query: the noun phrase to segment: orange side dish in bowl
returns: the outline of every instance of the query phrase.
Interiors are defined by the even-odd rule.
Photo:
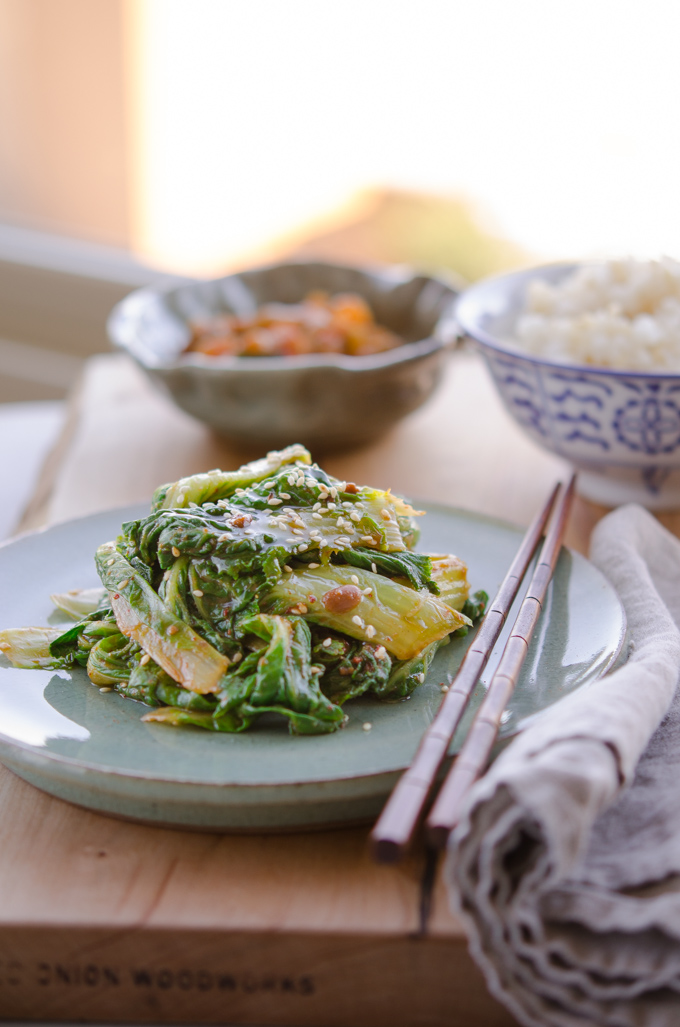
[[[295,261],[249,269],[213,280],[197,280],[137,290],[116,306],[107,323],[112,342],[131,356],[182,410],[239,444],[271,450],[299,440],[321,451],[364,445],[424,403],[436,388],[456,330],[451,311],[457,292],[453,284],[403,268],[372,269],[323,263]]]
[[[318,290],[310,293],[299,303],[266,303],[252,315],[247,317],[225,313],[190,322],[192,336],[185,352],[198,352],[210,356],[285,356],[328,353],[362,356],[385,352],[402,345],[404,341],[382,325],[377,324],[368,303],[356,293],[342,293],[330,296],[326,292]]]

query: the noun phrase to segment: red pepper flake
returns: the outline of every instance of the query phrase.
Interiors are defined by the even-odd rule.
[[[343,613],[353,609],[360,604],[363,594],[359,588],[355,585],[343,585],[329,591],[324,594],[322,598],[323,605],[326,610],[332,613]]]
[[[359,490],[355,483],[351,482],[348,482],[345,487],[345,492],[351,494],[358,494]]]
[[[231,521],[231,524],[236,527],[243,528],[250,524],[253,519],[251,515],[242,513],[234,516]]]
[[[115,593],[112,598],[116,600],[119,599],[120,597],[119,593]]]

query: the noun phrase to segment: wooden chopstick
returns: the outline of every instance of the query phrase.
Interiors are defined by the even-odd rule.
[[[485,769],[500,726],[501,717],[515,689],[534,629],[540,615],[545,597],[561,547],[574,493],[575,475],[566,486],[562,487],[544,543],[528,589],[490,685],[457,757],[434,803],[426,822],[427,841],[435,848],[444,848],[450,833],[458,822],[464,800],[469,790]]]
[[[532,557],[540,541],[559,489],[559,484],[554,489],[530,525],[506,575],[437,713],[424,735],[410,767],[405,771],[392,792],[371,834],[372,853],[377,862],[396,862],[406,853],[433,784],[470,696],[490,656]]]

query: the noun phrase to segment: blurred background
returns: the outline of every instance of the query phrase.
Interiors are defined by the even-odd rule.
[[[469,281],[491,272],[550,259],[607,255],[680,256],[680,143],[673,105],[680,92],[679,6],[671,0],[393,0],[0,0],[0,405],[5,416],[0,433],[0,459],[7,461],[27,423],[56,424],[63,400],[88,355],[106,350],[105,318],[112,305],[132,288],[167,276],[209,276],[284,256],[318,256],[352,262],[405,262],[426,270],[451,270]]]

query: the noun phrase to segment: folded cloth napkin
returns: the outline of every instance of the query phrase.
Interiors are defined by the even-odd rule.
[[[490,989],[522,1024],[567,1027],[585,1024],[664,1027],[680,1026],[680,697],[676,694],[680,665],[680,542],[643,509],[630,505],[607,515],[594,532],[590,557],[614,585],[625,607],[629,630],[629,659],[621,668],[554,706],[508,746],[470,795],[464,817],[451,839],[445,867],[451,902],[468,929],[471,953],[485,974]]]

